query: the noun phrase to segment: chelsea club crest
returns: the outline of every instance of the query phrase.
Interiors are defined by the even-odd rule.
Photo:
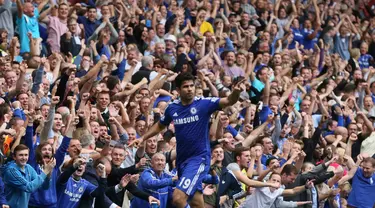
[[[193,106],[190,110],[191,114],[195,115],[197,112],[196,108],[194,107]]]

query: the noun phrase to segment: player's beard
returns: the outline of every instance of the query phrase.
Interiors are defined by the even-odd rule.
[[[195,94],[193,93],[195,92],[190,92],[192,93],[187,93],[183,96],[181,96],[181,99],[187,102],[189,102],[194,99]]]

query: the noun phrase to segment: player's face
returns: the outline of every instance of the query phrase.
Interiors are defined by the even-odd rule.
[[[194,99],[195,95],[195,86],[193,80],[188,80],[183,82],[180,88],[178,88],[178,91],[182,100],[190,100]]]

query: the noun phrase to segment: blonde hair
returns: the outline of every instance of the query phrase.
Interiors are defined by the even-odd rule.
[[[350,49],[349,52],[350,52],[350,56],[357,60],[359,59],[360,55],[360,50],[357,48],[353,48],[355,49]]]

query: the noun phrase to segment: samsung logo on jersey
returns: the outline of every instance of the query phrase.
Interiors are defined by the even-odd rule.
[[[199,116],[197,115],[188,117],[185,118],[175,119],[174,122],[175,125],[184,124],[195,122],[199,120]]]
[[[66,189],[65,189],[64,193],[70,197],[70,201],[77,202],[79,202],[82,196],[82,194],[75,194]],[[81,189],[80,192],[82,192]]]

